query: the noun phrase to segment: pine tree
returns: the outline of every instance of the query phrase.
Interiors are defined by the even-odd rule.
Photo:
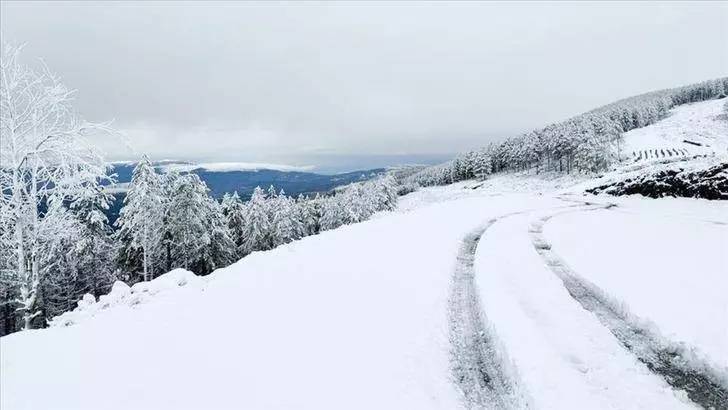
[[[245,237],[246,213],[246,209],[239,197],[237,191],[232,194],[225,194],[222,201],[222,211],[232,240],[235,242],[236,254],[242,256],[243,252],[242,250]]]
[[[291,198],[285,196],[285,192],[281,191],[276,200],[277,205],[273,211],[272,226],[273,247],[290,242],[301,238],[301,229],[300,224],[295,213],[294,204]]]
[[[162,241],[164,210],[164,200],[159,176],[155,171],[148,158],[144,156],[133,172],[129,190],[124,201],[124,206],[116,223],[120,227],[118,235],[124,242],[121,251],[124,266],[132,267],[141,264],[143,280],[147,281],[154,277],[154,263],[160,252]],[[141,261],[130,261],[129,258],[137,258],[141,256]]]
[[[320,229],[323,231],[337,228],[345,223],[345,211],[341,199],[337,196],[321,198],[321,209],[322,215],[320,221]]]
[[[172,246],[172,267],[182,267],[200,274],[207,274],[218,267],[225,266],[233,261],[235,246],[229,235],[222,213],[222,207],[209,196],[206,184],[194,173],[176,176],[173,180],[173,185],[166,209],[168,229],[170,233]]]
[[[318,205],[320,201],[318,194],[315,200],[310,199],[300,194],[296,202],[298,218],[301,224],[301,236],[305,236],[317,234],[320,230],[320,211]]]
[[[270,240],[271,236],[271,222],[269,218],[268,203],[267,205],[265,193],[260,187],[256,187],[246,207],[246,224],[244,230],[243,254],[246,255],[254,251],[271,249],[272,245]]]
[[[80,226],[80,240],[76,242],[74,252],[79,261],[80,270],[83,274],[83,292],[98,295],[105,294],[117,278],[117,272],[113,263],[113,256],[116,252],[116,244],[113,238],[113,231],[110,226],[106,215],[114,196],[99,190],[74,201],[70,207],[78,219]],[[84,294],[76,294],[79,299]]]

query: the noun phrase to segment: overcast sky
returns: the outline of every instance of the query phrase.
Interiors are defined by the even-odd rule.
[[[359,161],[366,164],[368,158],[435,159],[574,115],[622,97],[728,75],[728,3],[591,3],[474,3],[242,3],[232,2],[90,3],[16,3],[4,1],[0,7],[3,40],[24,43],[26,61],[39,56],[71,87],[78,90],[76,108],[90,121],[110,120],[127,135],[131,148],[109,140],[103,145],[112,159],[134,158],[144,151],[155,157],[215,161],[240,161],[312,165]]]

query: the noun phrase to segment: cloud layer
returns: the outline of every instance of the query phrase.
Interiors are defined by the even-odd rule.
[[[77,107],[90,120],[112,120],[125,133],[127,144],[109,140],[102,144],[112,158],[133,158],[144,152],[157,158],[309,164],[340,156],[449,154],[564,118],[629,95],[725,75],[728,71],[728,5],[719,3],[454,3],[268,3],[232,2],[210,3],[167,2],[151,3],[1,3],[3,40],[28,43],[26,57],[42,57],[70,86],[79,89]]]

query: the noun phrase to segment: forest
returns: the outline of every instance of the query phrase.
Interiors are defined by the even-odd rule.
[[[569,173],[596,173],[608,170],[613,165],[625,159],[621,146],[623,133],[655,123],[665,117],[671,108],[679,105],[725,97],[728,92],[728,76],[681,87],[650,92],[621,100],[557,123],[491,144],[477,150],[466,152],[446,163],[426,168],[408,179],[407,183],[416,186],[442,185],[473,178],[482,178],[489,174],[504,171],[548,172]]]
[[[157,172],[145,156],[134,169],[130,186],[115,226],[110,226],[106,213],[114,198],[105,188],[114,178],[109,166],[87,137],[93,135],[115,136],[110,125],[86,122],[72,109],[73,91],[67,88],[45,67],[39,70],[21,63],[19,58],[22,48],[5,45],[2,51],[0,107],[1,111],[0,170],[0,336],[20,330],[45,327],[50,319],[75,307],[85,294],[105,295],[117,279],[130,284],[150,280],[172,269],[180,267],[204,275],[234,262],[252,252],[266,250],[318,232],[365,220],[378,211],[395,209],[398,185],[392,176],[385,175],[373,180],[347,185],[325,196],[291,198],[272,186],[268,189],[256,188],[250,200],[243,203],[236,193],[228,194],[220,201],[214,199],[205,183],[195,173]]]
[[[249,201],[242,201],[237,193],[228,193],[218,202],[198,175],[188,172],[158,172],[146,156],[136,165],[118,218],[112,227],[106,215],[115,198],[103,188],[115,179],[99,151],[89,141],[91,136],[115,137],[115,131],[109,124],[84,121],[72,108],[74,91],[67,88],[45,66],[39,69],[20,63],[21,47],[3,45],[0,77],[1,138],[0,143],[0,335],[20,330],[45,327],[50,319],[72,309],[85,294],[102,295],[118,280],[131,284],[150,280],[175,268],[185,268],[201,276],[239,260],[252,252],[268,250],[306,236],[368,219],[375,212],[395,209],[398,196],[424,186],[440,185],[506,171],[593,173],[603,171],[622,159],[620,147],[623,132],[659,121],[674,106],[723,96],[728,89],[728,77],[627,98],[561,122],[465,153],[444,164],[421,169],[414,167],[388,173],[373,180],[351,184],[334,190],[328,195],[290,197],[271,185],[267,190],[257,186]]]

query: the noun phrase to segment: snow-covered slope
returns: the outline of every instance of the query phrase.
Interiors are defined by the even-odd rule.
[[[620,206],[614,209],[572,213],[554,218],[546,225],[545,235],[575,271],[587,278],[610,294],[627,303],[633,314],[652,320],[670,340],[682,342],[697,348],[717,365],[728,368],[728,300],[725,296],[728,291],[728,206],[724,201],[678,199],[652,201],[621,197],[617,202]]]
[[[227,268],[216,271],[202,287],[186,287],[158,294],[157,298],[138,304],[120,304],[74,326],[18,333],[0,339],[2,354],[2,409],[74,408],[100,408],[138,409],[191,408],[457,408],[457,393],[450,381],[448,366],[447,297],[451,273],[460,239],[472,225],[508,208],[529,206],[527,199],[493,201],[479,197],[424,208],[407,213],[388,214],[372,221],[331,231],[266,252],[256,253]]]
[[[622,152],[632,159],[647,160],[699,154],[708,154],[712,153],[725,154],[728,147],[728,119],[723,109],[724,99],[699,102],[679,106],[671,110],[671,115],[664,119],[646,127],[634,129],[624,134],[625,144]],[[700,144],[700,146],[686,142],[685,140]]]
[[[179,287],[179,273],[149,295],[131,300],[137,292],[118,291],[114,303],[90,316],[80,316],[69,326],[17,333],[0,339],[2,409],[327,408],[455,408],[465,405],[451,366],[453,346],[459,342],[451,331],[453,278],[463,238],[490,219],[475,254],[475,282],[479,288],[482,314],[496,353],[484,356],[516,377],[520,406],[539,408],[691,408],[691,401],[643,364],[591,313],[582,309],[541,261],[531,241],[530,222],[550,213],[578,206],[579,197],[562,198],[546,193],[514,193],[509,180],[494,180],[487,186],[471,183],[422,190],[403,199],[402,210],[253,255],[202,280]],[[660,219],[658,235],[677,244],[695,240],[703,232],[690,229],[685,215],[724,222],[728,208],[703,201],[673,200],[634,200],[608,212],[610,217],[594,218],[567,230],[561,218],[546,226],[547,237],[575,269],[621,300],[633,313],[655,321],[665,334],[709,353],[716,364],[725,364],[718,349],[720,301],[714,299],[724,258],[704,258],[706,251],[686,243],[681,252],[669,255],[676,269],[666,270],[667,262],[656,262],[654,272],[647,263],[619,259],[626,244],[607,246],[635,229],[655,229],[654,220],[635,217],[623,223],[625,215],[658,214],[667,202],[674,208]],[[683,292],[685,310],[666,306],[676,294],[681,272],[697,285]],[[659,244],[644,247],[646,259],[661,256]],[[700,257],[700,270],[679,272]],[[716,241],[726,225],[710,225]],[[674,282],[658,284],[661,271]],[[585,251],[583,243],[604,235]],[[598,280],[609,272],[609,283]],[[555,183],[544,181],[544,191]]]
[[[87,297],[76,311],[58,318],[49,329],[21,332],[0,338],[0,409],[152,409],[429,408],[648,409],[728,408],[728,328],[727,279],[728,202],[689,199],[591,196],[583,193],[584,187],[665,166],[641,162],[612,171],[597,181],[586,181],[584,176],[501,174],[482,182],[472,181],[421,190],[401,198],[399,211],[379,214],[369,221],[329,231],[265,252],[257,252],[202,279],[178,269],[151,282],[130,287],[120,284],[97,301]],[[677,144],[684,139],[709,144],[712,151],[728,145],[715,100],[677,108],[666,120],[626,134],[627,145],[645,150],[650,144]],[[720,155],[688,161],[685,165],[699,167],[721,160]]]

